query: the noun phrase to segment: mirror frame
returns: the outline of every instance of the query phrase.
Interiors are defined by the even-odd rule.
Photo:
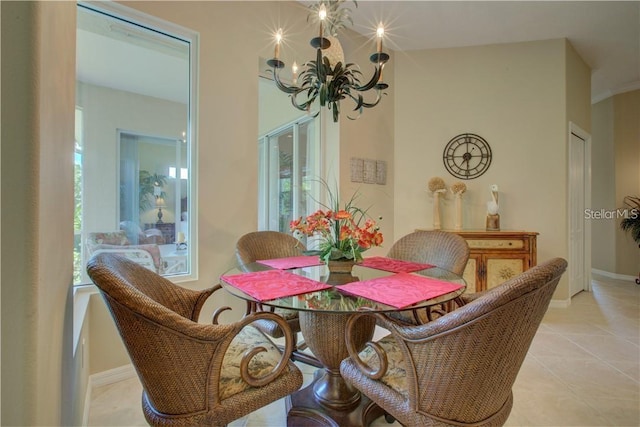
[[[182,282],[198,280],[198,191],[197,172],[198,168],[197,155],[198,150],[197,137],[197,124],[199,51],[199,33],[195,31],[147,14],[115,2],[97,1],[98,2],[78,1],[77,6],[103,13],[133,24],[152,29],[185,42],[189,45],[189,99],[187,105],[188,110],[185,137],[189,143],[188,147],[187,162],[189,186],[188,197],[189,227],[187,239],[189,245],[187,273],[167,276],[165,277],[174,282]]]

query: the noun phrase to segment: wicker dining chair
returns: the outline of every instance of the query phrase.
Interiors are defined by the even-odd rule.
[[[143,387],[142,406],[148,424],[162,426],[225,425],[299,389],[302,384],[302,373],[289,359],[294,337],[285,321],[273,313],[257,313],[230,324],[218,324],[218,315],[229,307],[217,309],[213,317],[213,324],[198,323],[199,314],[206,300],[219,286],[199,291],[182,288],[151,271],[121,256],[110,254],[97,254],[87,264],[88,274],[99,289],[121,336]],[[258,320],[269,320],[280,326],[284,332],[286,347],[281,353],[268,338],[251,325]]]
[[[240,237],[236,244],[236,257],[242,271],[248,271],[246,265],[262,260],[301,256],[306,249],[305,245],[291,235],[285,233],[273,231],[258,231],[248,233]],[[294,334],[294,347],[292,353],[292,359],[317,367],[322,367],[321,363],[313,356],[302,351],[306,347],[304,343],[297,344],[297,335],[300,331],[298,311],[270,307],[270,308],[259,306],[253,303],[247,302],[247,314],[266,310],[271,311],[283,317],[290,327]],[[278,325],[267,320],[260,320],[254,325],[265,333],[274,338],[279,338],[283,335]]]
[[[346,331],[347,346],[350,357],[342,361],[340,371],[345,380],[367,396],[387,413],[406,426],[446,425],[465,426],[503,425],[509,416],[513,402],[512,387],[535,334],[550,302],[553,293],[568,263],[563,259],[555,258],[533,268],[490,290],[473,301],[429,323],[421,325],[405,325],[381,314],[359,313],[349,319]],[[361,316],[374,316],[391,333],[376,343],[368,343],[359,354],[350,340],[352,324]]]
[[[402,237],[392,245],[387,255],[390,258],[434,265],[462,276],[469,258],[470,249],[465,239],[454,233],[438,230],[414,231]],[[431,308],[420,310],[406,311],[395,313],[397,319],[416,324],[431,321],[437,315],[441,315],[448,311],[452,308],[452,304],[444,304],[438,308]],[[458,300],[458,305],[462,305],[464,301]]]

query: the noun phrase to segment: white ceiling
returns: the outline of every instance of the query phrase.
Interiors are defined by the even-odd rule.
[[[592,68],[592,100],[600,100],[619,92],[640,87],[640,1],[383,1],[359,0],[356,8],[352,2],[345,3],[352,9],[355,30],[371,36],[378,22],[384,22],[388,39],[385,43],[398,50],[433,49],[563,38],[567,38],[582,58]]]
[[[562,38],[567,38],[592,70],[592,101],[598,101],[619,92],[640,88],[640,1],[408,1],[393,1],[359,0],[356,8],[354,3],[347,1],[346,6],[352,9],[353,29],[370,37],[379,22],[384,22],[386,31],[385,45],[396,51],[456,47]],[[101,80],[110,87],[119,86],[115,79],[125,70],[129,71],[122,80],[132,87],[138,85],[147,87],[145,94],[175,101],[180,97],[171,83],[180,80],[183,89],[189,78],[176,70],[176,57],[171,55],[157,55],[164,61],[161,65],[146,55],[139,65],[151,71],[138,70],[134,53],[121,47],[106,61],[100,62],[96,55],[114,50],[100,44],[100,39],[112,46],[120,46],[112,37],[99,37],[79,31],[77,71],[80,79],[100,84]],[[140,75],[148,77],[138,83],[133,79]]]

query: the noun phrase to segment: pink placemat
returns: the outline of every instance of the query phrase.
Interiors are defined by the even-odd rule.
[[[298,256],[282,258],[263,260],[258,260],[257,262],[271,267],[276,269],[283,270],[319,265],[323,264],[320,259],[317,255],[311,256],[306,256]]]
[[[274,299],[302,294],[330,288],[331,286],[308,278],[280,270],[268,270],[264,271],[232,275],[222,276],[222,280],[256,299],[260,301],[266,301]]]
[[[403,272],[408,273],[422,270],[434,267],[434,265],[401,260],[384,257],[370,257],[365,259],[359,264],[362,266],[390,272],[400,273]]]
[[[419,302],[437,297],[459,289],[464,286],[463,285],[422,276],[405,273],[400,273],[389,276],[362,281],[354,282],[336,287],[340,291],[370,299],[378,302],[398,308],[404,308]]]

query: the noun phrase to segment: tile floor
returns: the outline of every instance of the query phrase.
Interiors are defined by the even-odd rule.
[[[549,309],[535,338],[514,386],[514,404],[507,426],[640,426],[640,287],[633,282],[616,280],[594,275],[592,282],[592,292],[583,292],[575,296],[570,307]],[[137,377],[93,390],[88,425],[93,426],[146,426],[140,405],[141,387]],[[231,424],[235,427],[273,427],[286,425],[284,401],[280,400]],[[305,374],[305,385],[311,380],[313,370],[305,365],[299,365]],[[373,426],[395,426],[400,424],[388,424],[380,417]]]

